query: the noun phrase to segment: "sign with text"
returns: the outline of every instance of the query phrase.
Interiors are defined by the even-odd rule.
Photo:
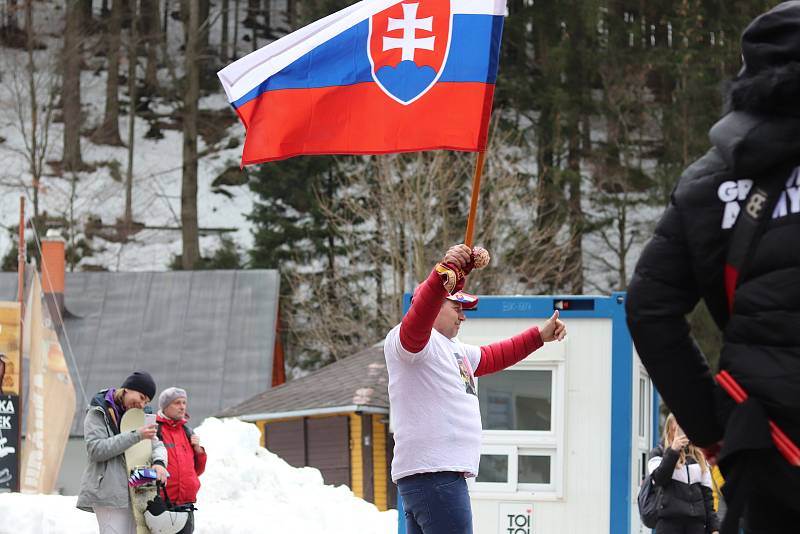
[[[15,488],[15,482],[18,478],[18,464],[19,452],[17,448],[19,432],[19,397],[15,395],[0,395],[0,491]]]
[[[516,503],[498,502],[499,512],[498,516],[499,520],[497,534],[534,534],[533,521],[533,503]]]

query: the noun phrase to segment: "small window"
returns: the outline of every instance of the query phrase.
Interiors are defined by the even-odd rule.
[[[483,454],[480,458],[479,473],[476,479],[477,482],[496,483],[508,483],[508,455],[492,454]]]
[[[510,446],[484,446],[481,453],[478,476],[469,483],[488,491],[514,491],[516,487],[517,463],[516,447]]]
[[[483,430],[492,430],[551,431],[553,415],[552,410],[553,374],[552,370],[507,370],[480,378],[478,390]]]
[[[548,455],[528,455],[520,454],[518,458],[518,484],[551,484],[551,457]]]

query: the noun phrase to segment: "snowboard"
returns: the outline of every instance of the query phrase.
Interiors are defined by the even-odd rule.
[[[133,487],[129,484],[129,492],[132,510],[136,526],[136,534],[150,534],[150,530],[146,526],[143,515],[147,505],[147,501],[156,496],[157,490],[156,484],[140,485]],[[138,469],[147,469],[151,468],[152,446],[152,440],[144,439],[126,450],[124,454],[127,472],[129,477]],[[123,433],[138,429],[145,425],[145,415],[143,409],[131,408],[124,413],[120,423],[120,432]]]

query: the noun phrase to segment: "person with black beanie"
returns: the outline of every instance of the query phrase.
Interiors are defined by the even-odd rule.
[[[92,399],[84,420],[84,434],[89,462],[83,474],[77,504],[77,508],[96,513],[100,534],[112,533],[119,534],[126,533],[135,534],[136,528],[129,500],[128,477],[124,454],[127,449],[145,439],[153,439],[151,463],[162,483],[167,479],[167,453],[163,444],[156,436],[157,424],[146,425],[134,431],[121,433],[119,428],[122,417],[126,410],[133,408],[143,409],[155,395],[156,385],[150,374],[144,371],[136,371],[124,380],[120,388],[103,389]]]
[[[715,458],[726,481],[722,489],[728,508],[721,530],[723,534],[739,533],[741,517],[747,534],[797,532],[800,521],[800,338],[800,96],[800,1],[784,2],[754,19],[741,34],[743,67],[728,89],[726,114],[709,131],[713,148],[685,170],[672,194],[671,201],[640,258],[627,292],[626,307],[628,325],[639,355],[658,390],[691,441]],[[686,318],[702,298],[723,337],[718,374],[714,377],[702,352],[693,339]]]

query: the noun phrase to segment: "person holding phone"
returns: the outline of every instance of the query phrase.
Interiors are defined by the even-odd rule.
[[[719,522],[714,506],[711,471],[702,450],[692,444],[675,419],[674,415],[669,414],[665,424],[663,446],[652,449],[648,463],[648,470],[656,487],[661,489],[658,504],[658,521],[654,530],[655,534],[718,534]]]
[[[205,450],[200,443],[200,439],[188,425],[188,396],[186,390],[176,387],[171,387],[164,390],[159,396],[159,412],[157,416],[158,436],[164,443],[169,455],[169,477],[166,487],[166,492],[174,511],[188,512],[189,516],[187,524],[181,532],[187,534],[194,531],[194,506],[200,486],[199,476],[204,472],[207,459]]]
[[[128,488],[128,475],[123,452],[143,439],[153,439],[151,462],[159,480],[163,483],[167,478],[167,453],[163,444],[156,436],[157,428],[155,424],[147,424],[131,432],[120,433],[119,424],[125,411],[132,408],[143,409],[155,395],[156,385],[150,374],[144,371],[136,371],[126,378],[120,387],[100,390],[91,401],[84,419],[84,436],[89,460],[82,477],[77,504],[77,508],[96,513],[100,534],[135,534],[136,528],[130,504]]]

